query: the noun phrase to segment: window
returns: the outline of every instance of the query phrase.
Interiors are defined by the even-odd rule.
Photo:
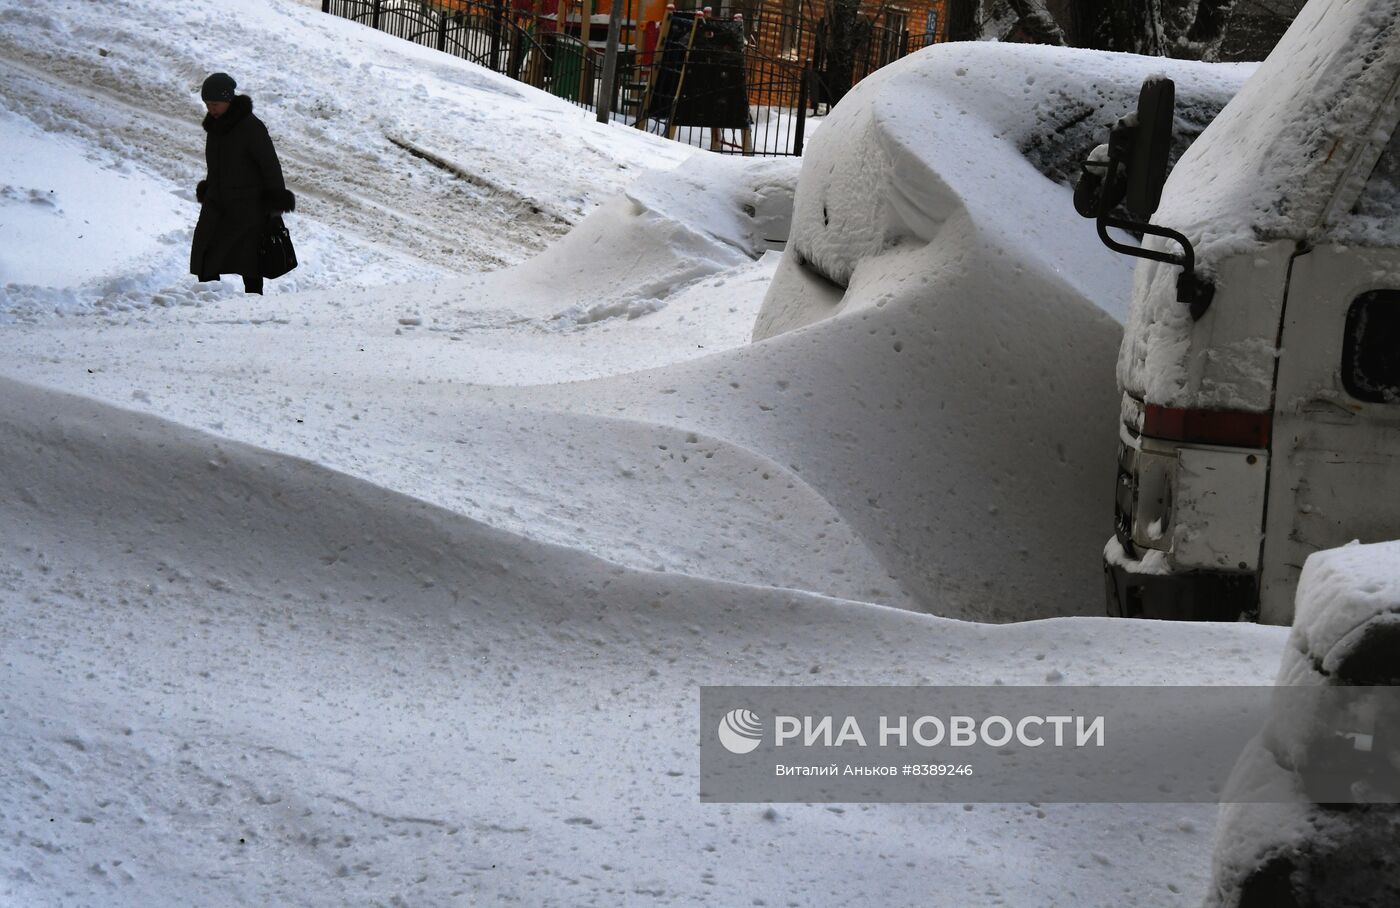
[[[1342,380],[1347,392],[1359,400],[1384,403],[1400,403],[1400,290],[1378,290],[1361,295],[1352,304],[1348,312],[1345,327],[1342,369]]]
[[[803,27],[801,0],[783,0],[781,11],[780,41],[781,53],[786,58],[797,59],[802,48],[802,35]]]
[[[1379,158],[1355,206],[1355,213],[1365,217],[1385,218],[1400,215],[1400,128],[1397,127]]]
[[[1390,137],[1349,215],[1338,226],[1336,233],[1338,240],[1355,245],[1374,246],[1400,246],[1400,128],[1396,128]]]
[[[908,21],[908,10],[893,8],[885,8],[880,37],[879,55],[876,66],[887,65],[903,56],[905,51],[905,43]]]

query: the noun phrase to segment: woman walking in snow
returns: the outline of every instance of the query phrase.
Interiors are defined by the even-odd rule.
[[[217,280],[221,274],[241,274],[246,293],[262,294],[263,280],[259,266],[259,247],[268,228],[268,219],[294,209],[294,197],[286,188],[280,164],[266,127],[252,112],[252,100],[246,95],[235,95],[236,81],[226,73],[214,73],[205,80],[200,93],[209,113],[202,122],[207,135],[206,146],[207,177],[197,184],[196,195],[202,207],[193,238],[190,269],[200,282]]]

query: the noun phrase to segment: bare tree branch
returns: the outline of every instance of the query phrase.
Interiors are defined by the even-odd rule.
[[[1230,18],[1236,4],[1236,0],[1199,0],[1193,21],[1179,42],[1192,50],[1189,56],[1204,60],[1218,60],[1219,50]]]

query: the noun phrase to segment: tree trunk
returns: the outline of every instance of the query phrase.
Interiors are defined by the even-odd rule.
[[[1218,60],[1226,29],[1236,4],[1236,0],[1200,0],[1194,21],[1186,33],[1186,40],[1192,48],[1192,56],[1204,60]]]
[[[1131,3],[1125,3],[1118,0],[1077,0],[1076,11],[1081,30],[1080,38],[1083,45],[1095,49],[1153,55],[1164,55],[1166,45],[1161,10],[1162,0],[1141,0]]]
[[[948,0],[947,7],[948,22],[947,29],[947,38],[952,41],[975,40],[980,36],[980,3],[976,0]]]
[[[1064,32],[1054,18],[1047,10],[1042,0],[1008,0],[1010,6],[1018,18],[1016,25],[1034,43],[1064,46],[1068,44]]]

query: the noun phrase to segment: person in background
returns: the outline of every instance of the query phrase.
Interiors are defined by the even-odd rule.
[[[226,73],[213,73],[202,84],[201,95],[208,112],[202,123],[206,134],[207,177],[196,185],[196,196],[202,207],[193,237],[190,269],[200,282],[217,280],[222,274],[242,275],[245,292],[262,294],[263,280],[259,267],[259,247],[268,228],[268,219],[293,210],[296,199],[286,188],[279,160],[265,125],[254,115],[250,97],[236,94],[236,81]]]

